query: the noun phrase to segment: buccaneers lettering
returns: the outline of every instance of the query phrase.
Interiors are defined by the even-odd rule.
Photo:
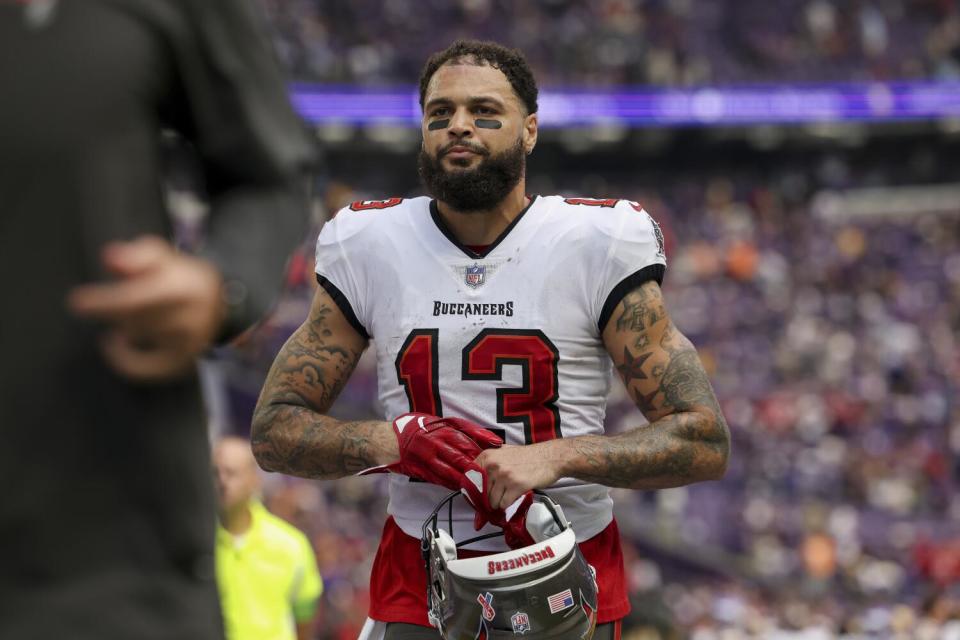
[[[555,553],[549,545],[540,550],[512,557],[506,560],[488,562],[488,574],[490,575],[519,568],[528,566],[555,557]]]
[[[462,316],[467,317],[476,315],[491,316],[513,316],[514,302],[510,301],[503,303],[449,303],[436,300],[433,303],[433,316],[450,315]]]

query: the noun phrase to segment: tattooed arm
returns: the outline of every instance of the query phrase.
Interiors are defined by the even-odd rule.
[[[522,447],[508,447],[483,452],[478,460],[487,472],[492,506],[506,507],[529,489],[548,487],[563,477],[574,477],[608,486],[641,489],[668,488],[721,477],[725,473],[729,447],[729,434],[727,426],[695,348],[674,326],[666,310],[659,286],[651,280],[627,294],[618,306],[603,333],[604,342],[629,393],[651,424],[616,435],[571,437]]]
[[[347,381],[367,343],[349,323],[323,288],[318,288],[308,318],[286,342],[273,363],[254,412],[251,437],[254,455],[265,470],[312,478],[329,479],[350,475],[367,468],[396,461],[399,457],[397,442],[390,423],[377,421],[344,422],[325,415]]]
[[[650,423],[615,436],[603,437],[592,436],[569,439],[574,453],[564,474],[612,486],[651,489],[679,486],[694,482],[720,478],[725,473],[729,450],[729,431],[703,366],[693,344],[676,329],[666,310],[659,285],[651,280],[627,294],[621,302],[604,331],[603,339],[628,392]]]

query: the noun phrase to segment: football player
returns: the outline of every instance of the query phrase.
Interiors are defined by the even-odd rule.
[[[268,470],[326,480],[369,471],[392,471],[388,517],[372,572],[370,618],[362,638],[439,638],[428,625],[425,569],[420,552],[422,523],[450,490],[461,490],[468,500],[450,502],[450,535],[456,542],[501,528],[510,547],[532,543],[524,522],[533,489],[542,489],[563,508],[584,557],[595,572],[599,595],[596,638],[616,638],[620,621],[629,611],[619,537],[608,488],[660,489],[720,478],[728,465],[728,428],[694,346],[673,325],[660,290],[666,262],[660,229],[639,203],[625,200],[526,195],[525,160],[538,143],[537,84],[522,54],[493,43],[460,40],[428,60],[420,80],[423,143],[419,158],[420,175],[431,197],[356,202],[338,213],[318,235],[316,271],[320,285],[308,318],[281,349],[265,383],[254,418],[253,447],[260,464]],[[325,415],[370,343],[376,348],[380,399],[388,420],[345,422]],[[605,402],[614,368],[649,422],[613,436],[604,434]],[[498,601],[478,592],[477,620],[495,615]],[[473,545],[473,553],[503,552],[504,538],[490,538]],[[557,593],[552,601],[560,608],[570,602]]]

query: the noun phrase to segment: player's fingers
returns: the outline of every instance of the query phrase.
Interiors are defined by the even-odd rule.
[[[482,450],[474,460],[475,463],[486,472],[488,472],[488,468],[490,464],[490,455],[489,450]]]
[[[467,421],[460,421],[458,425],[461,433],[473,440],[477,445],[484,449],[502,446],[503,442],[500,437],[484,428]]]
[[[119,333],[111,333],[102,343],[101,348],[106,360],[115,371],[131,379],[143,381],[162,381],[181,376],[192,368],[194,361],[193,355],[187,352],[181,347],[169,344],[161,344],[145,340],[133,340]]]
[[[488,473],[488,477],[493,477],[494,481],[494,486],[490,491],[491,507],[504,510],[506,516],[512,516],[525,504],[522,500],[526,494],[530,493],[528,489],[511,478]],[[495,496],[498,502],[493,502]]]
[[[496,511],[504,509],[503,497],[506,487],[495,478],[488,475],[488,482],[487,495],[489,504],[492,510]]]
[[[69,292],[67,300],[68,308],[79,316],[110,321],[117,321],[154,311],[169,301],[169,293],[150,282],[148,277],[136,277],[121,281],[80,285]]]
[[[495,481],[503,481],[502,477],[505,472],[505,468],[502,455],[503,449],[498,450],[484,450],[473,460],[484,472],[488,479],[488,486],[492,487]]]
[[[524,491],[516,487],[511,487],[508,485],[505,489],[501,499],[501,507],[505,510],[512,506],[524,495]]]
[[[490,495],[490,506],[496,509],[502,510],[507,508],[510,503],[506,500],[507,488],[500,484],[498,484]]]
[[[458,431],[450,430],[445,430],[436,436],[442,444],[436,448],[436,453],[440,455],[455,456],[465,456],[470,463],[479,455],[482,450],[474,441]]]
[[[108,364],[119,374],[133,380],[145,382],[158,382],[178,377],[189,371],[194,365],[193,356],[179,347],[171,345],[158,346],[154,345],[137,344],[128,337],[118,332],[111,332],[105,336],[101,343],[101,350]]]
[[[144,273],[159,266],[175,252],[172,246],[165,240],[157,236],[148,235],[139,237],[131,241],[109,243],[103,248],[101,256],[104,266],[112,273],[125,277]]]
[[[469,437],[483,450],[499,448],[503,446],[503,442],[497,435],[481,430],[477,433]]]
[[[474,441],[477,445],[483,448],[488,448],[500,446],[503,443],[500,437],[487,429],[481,426],[464,419],[456,418],[451,418],[447,420],[451,426]]]
[[[431,471],[444,479],[444,485],[454,489],[458,488],[465,492],[472,505],[477,509],[486,508],[487,503],[484,496],[484,486],[486,479],[481,470],[475,467],[470,467],[471,463],[465,459],[451,461],[438,458],[431,466]]]
[[[437,484],[453,490],[462,488],[462,483],[463,475],[462,471],[450,465],[440,458],[437,458],[423,465],[423,473],[424,477],[422,479],[433,484]]]
[[[441,460],[447,465],[458,470],[462,473],[471,468],[481,471],[480,467],[474,461],[477,453],[479,453],[479,449],[475,452],[468,448],[462,450],[451,448],[441,448],[436,453],[436,457]]]

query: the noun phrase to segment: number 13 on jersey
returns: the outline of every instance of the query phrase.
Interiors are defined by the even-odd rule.
[[[557,403],[558,397],[558,350],[541,330],[484,329],[462,349],[461,377],[464,385],[474,381],[503,380],[503,365],[521,366],[523,384],[518,388],[498,388],[496,394],[497,423],[522,423],[526,445],[562,437]],[[404,388],[412,411],[442,416],[442,403],[439,392],[438,375],[439,363],[438,351],[439,329],[415,329],[406,338],[395,361],[398,381]]]

